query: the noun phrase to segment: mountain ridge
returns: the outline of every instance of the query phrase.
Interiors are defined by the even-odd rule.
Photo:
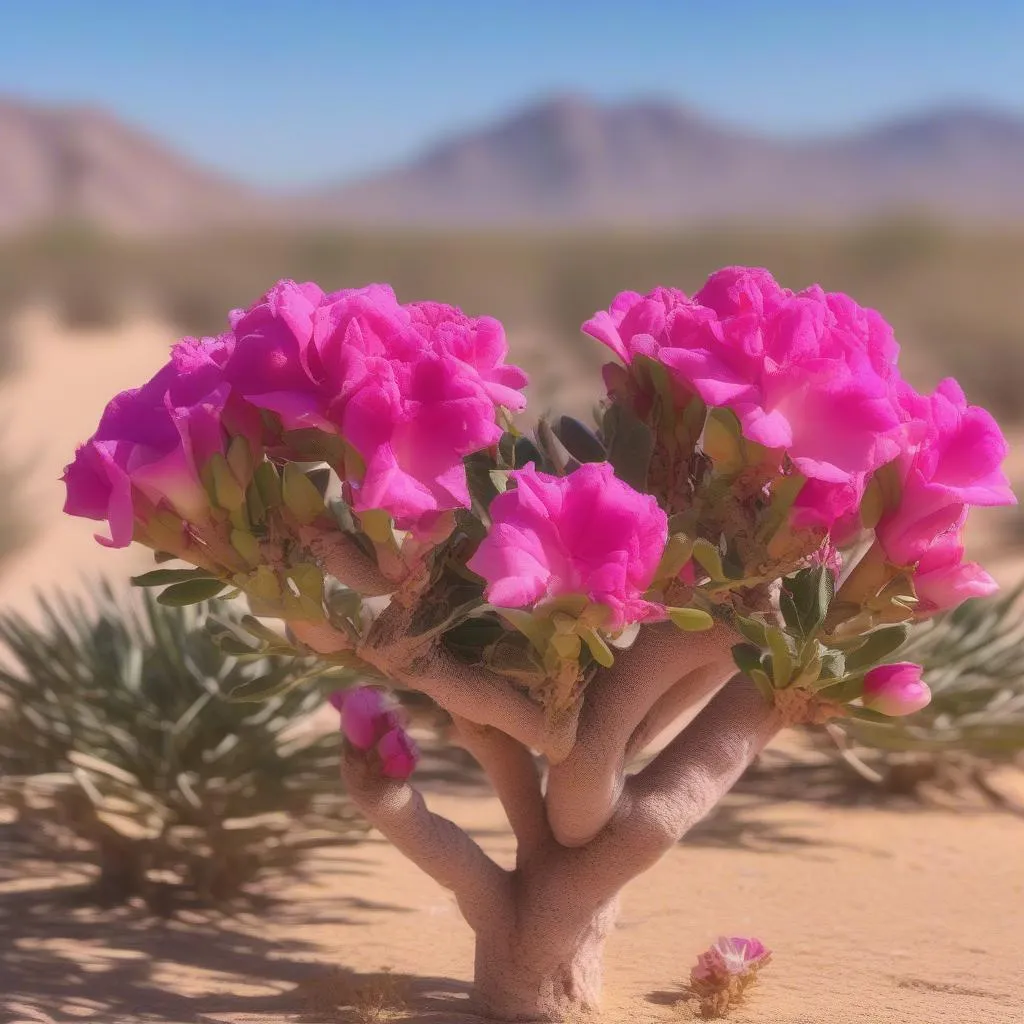
[[[478,127],[451,131],[403,163],[360,178],[288,193],[266,191],[197,165],[151,135],[102,110],[80,107],[49,107],[0,97],[0,232],[9,233],[64,220],[85,221],[115,233],[141,236],[242,225],[462,228],[539,227],[680,227],[723,222],[834,224],[909,212],[948,221],[1024,222],[1024,115],[973,105],[952,105],[825,137],[779,138],[720,123],[690,108],[652,96],[606,105],[572,93],[525,105]]]

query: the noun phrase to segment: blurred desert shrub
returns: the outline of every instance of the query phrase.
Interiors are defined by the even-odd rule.
[[[38,627],[13,612],[0,616],[0,792],[13,806],[28,836],[48,848],[79,850],[97,865],[96,896],[112,903],[141,897],[155,912],[171,912],[184,898],[215,904],[236,898],[267,873],[298,870],[310,849],[359,838],[364,828],[339,789],[337,734],[303,728],[302,720],[322,704],[322,695],[309,687],[293,688],[263,703],[228,702],[223,696],[241,683],[262,676],[267,685],[286,681],[304,667],[291,659],[261,659],[244,663],[223,654],[205,629],[212,617],[236,623],[238,614],[229,604],[211,603],[182,608],[164,607],[149,593],[120,598],[105,584],[84,601],[61,596],[42,603]]]
[[[23,488],[19,479],[20,475],[16,466],[5,452],[0,447],[0,519],[0,573],[2,573],[5,561],[31,537],[31,531],[29,521],[19,500],[23,495]],[[3,426],[0,422],[0,446],[3,442]]]
[[[890,792],[914,793],[926,785],[953,787],[974,786],[994,797],[986,785],[986,776],[993,766],[1024,761],[1024,585],[1002,597],[972,600],[924,625],[894,657],[920,664],[933,695],[931,703],[917,714],[880,723],[848,720],[841,725],[852,744],[857,764]]]
[[[768,266],[783,283],[798,288],[815,281],[883,310],[905,346],[908,377],[923,389],[950,372],[959,376],[973,401],[989,404],[1006,420],[1024,415],[1024,234],[954,230],[923,220],[906,219],[872,223],[850,230],[707,230],[653,234],[614,232],[588,234],[375,232],[238,233],[169,241],[114,241],[75,227],[0,243],[0,309],[16,299],[51,297],[70,319],[98,324],[121,313],[127,295],[171,319],[182,333],[204,334],[224,330],[228,309],[249,303],[278,278],[315,279],[329,289],[387,280],[405,300],[431,298],[456,303],[472,313],[491,313],[506,322],[514,351],[519,331],[570,347],[581,370],[601,362],[594,343],[579,336],[579,324],[623,289],[647,290],[657,284],[672,284],[692,293],[716,267],[738,263]],[[528,344],[516,355],[542,383],[551,346]]]

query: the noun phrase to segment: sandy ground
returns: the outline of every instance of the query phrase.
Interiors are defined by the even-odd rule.
[[[620,923],[607,952],[604,1021],[614,1024],[693,1019],[692,1011],[675,1009],[691,961],[720,932],[758,935],[775,953],[749,1003],[729,1019],[770,1024],[932,1024],[1010,1024],[1024,1020],[1024,978],[1019,971],[1024,914],[1024,821],[1011,815],[899,809],[845,803],[799,773],[810,800],[734,795],[721,813],[627,889]],[[310,879],[278,890],[279,903],[257,914],[243,914],[216,927],[198,917],[158,926],[131,911],[114,914],[73,907],[66,889],[53,888],[52,868],[15,860],[9,845],[0,881],[0,973],[9,1022],[49,1017],[52,1021],[273,1022],[358,1021],[353,1011],[322,1009],[360,1000],[387,970],[406,1007],[394,1020],[461,1024],[472,964],[472,939],[447,892],[409,866],[387,843],[373,839],[335,851],[311,865]],[[497,801],[474,790],[458,794],[433,788],[433,807],[469,828],[489,853],[507,865],[514,849]]]
[[[608,948],[605,1019],[613,1024],[681,1019],[672,1007],[695,955],[721,932],[758,935],[776,952],[750,1005],[733,1019],[783,1024],[873,1022],[1018,1022],[1024,1020],[1024,820],[1009,814],[894,809],[852,802],[844,786],[825,793],[802,772],[788,770],[772,793],[731,797],[723,812],[627,890],[624,917]],[[309,1020],[310,992],[338,992],[342,970],[350,988],[365,989],[383,966],[390,969],[409,1006],[408,1021],[459,1021],[472,961],[472,939],[447,895],[379,840],[340,849],[314,865],[308,879],[277,892],[280,901],[262,911],[215,924],[201,918],[157,926],[134,911],[99,913],[73,902],[77,873],[29,860],[8,829],[0,828],[0,1009],[0,1023],[19,1020],[90,1021]],[[84,575],[100,572],[120,581],[149,562],[143,551],[109,552],[93,542],[91,524],[62,516],[61,468],[94,425],[108,396],[147,378],[164,358],[173,334],[161,324],[140,322],[101,337],[62,335],[43,311],[24,319],[20,370],[0,385],[0,424],[11,450],[31,456],[36,465],[17,493],[35,531],[32,542],[0,567],[0,605],[32,614],[34,588],[80,587]],[[507,863],[513,849],[497,803],[472,787],[455,792],[434,786],[435,807],[467,826],[495,856]],[[1022,550],[999,528],[1013,513],[978,527],[973,543],[1005,584],[1024,577]],[[1012,474],[1024,481],[1024,443]],[[568,356],[559,364],[568,378],[574,369]]]

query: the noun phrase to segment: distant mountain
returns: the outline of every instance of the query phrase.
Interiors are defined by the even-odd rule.
[[[63,219],[87,221],[119,233],[141,235],[177,231],[223,222],[245,220],[268,211],[267,201],[255,191],[198,168],[154,140],[101,111],[78,108],[53,108],[0,99],[0,230],[5,233]]]
[[[48,108],[0,99],[0,233],[63,219],[85,220],[119,233],[150,235],[230,224],[315,222],[319,226],[507,227],[670,226],[725,221],[838,223],[895,213],[920,213],[951,221],[1024,222],[1024,117],[965,108],[941,110],[844,136],[797,141],[780,140],[723,127],[681,107],[658,101],[605,105],[571,95],[536,104],[491,125],[444,139],[408,164],[359,180],[290,197],[264,193],[197,167],[143,133],[97,110]]]
[[[320,195],[333,218],[379,223],[503,225],[520,223],[657,225],[709,221],[773,221],[793,219],[833,222],[906,210],[957,220],[1024,220],[1024,118],[966,109],[939,111],[848,136],[804,141],[784,141],[723,128],[677,106],[652,101],[606,106],[570,96],[539,104],[488,127],[444,141],[410,164]]]

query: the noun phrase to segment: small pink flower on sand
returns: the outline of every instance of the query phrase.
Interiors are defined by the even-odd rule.
[[[690,992],[699,999],[702,1016],[706,1017],[723,1016],[735,1005],[743,1001],[747,989],[756,981],[759,970],[770,962],[771,953],[758,938],[720,937],[708,950],[698,956],[697,964],[690,971]]]
[[[908,662],[877,666],[869,672],[864,679],[863,702],[865,707],[885,715],[895,717],[909,715],[924,708],[931,700],[930,688],[921,679],[922,667]]]

